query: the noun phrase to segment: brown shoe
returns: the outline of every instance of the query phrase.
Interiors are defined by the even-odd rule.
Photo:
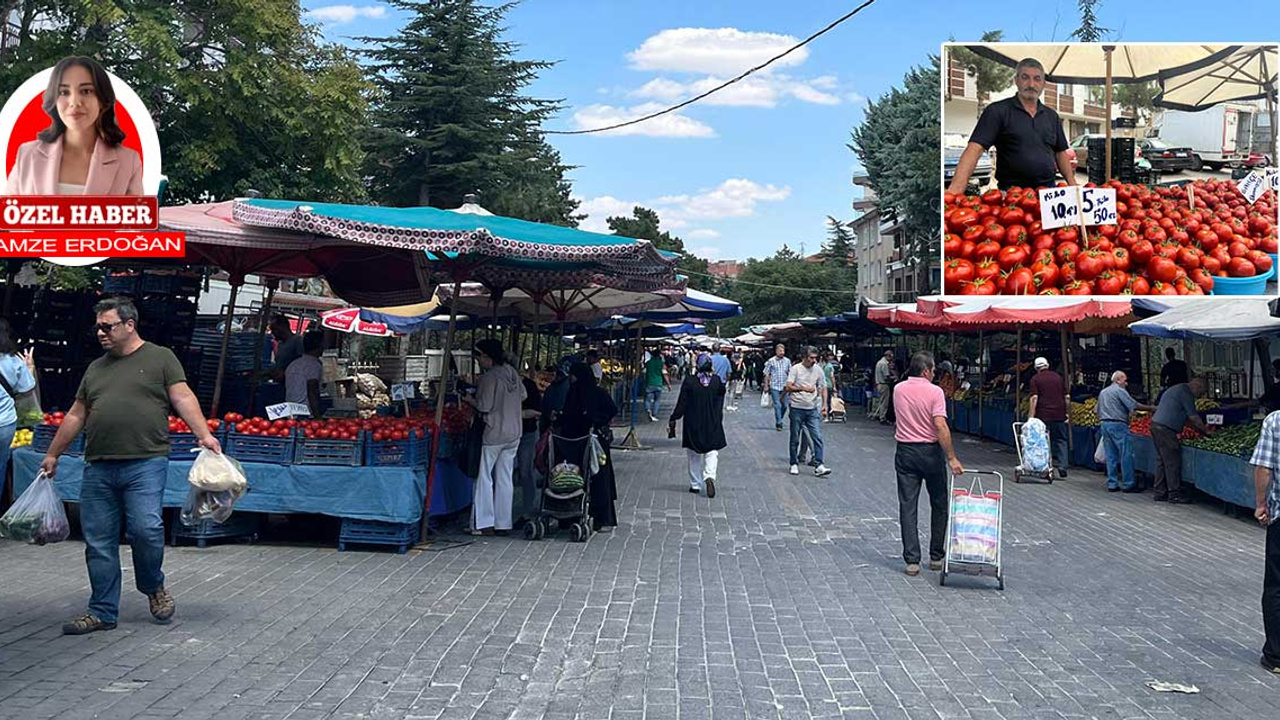
[[[159,622],[168,622],[174,614],[175,610],[175,603],[170,593],[163,586],[152,594],[148,594],[149,608],[152,615]]]
[[[920,572],[920,565],[917,563],[911,563],[906,565],[905,574],[912,577],[917,576]]]
[[[943,560],[931,560],[929,564],[929,569],[932,571],[941,571],[943,568]]]
[[[73,619],[62,626],[62,631],[64,635],[81,635],[102,630],[110,630],[116,628],[116,623],[113,622],[109,623],[103,621],[94,615],[87,613]]]

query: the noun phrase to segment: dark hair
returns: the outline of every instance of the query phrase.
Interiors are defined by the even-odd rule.
[[[11,330],[9,322],[4,318],[0,318],[0,354],[7,355],[16,355],[18,352],[18,348],[11,336]]]
[[[112,146],[117,146],[126,138],[126,134],[118,125],[115,112],[116,96],[107,72],[100,64],[91,58],[80,56],[70,56],[59,61],[53,70],[47,87],[43,96],[42,109],[52,119],[52,124],[38,135],[39,139],[46,143],[56,142],[66,130],[66,126],[59,115],[57,108],[58,95],[65,70],[75,65],[85,68],[90,74],[101,109],[95,124],[99,137]]]
[[[600,355],[598,351],[594,349],[590,349],[586,351],[585,356],[589,358],[594,357],[598,358]]]
[[[270,319],[269,325],[278,325],[283,324],[291,327],[292,323],[287,316],[281,313],[273,313]]]
[[[476,342],[475,346],[476,350],[482,353],[493,361],[495,365],[502,365],[507,363],[507,357],[500,341],[493,338],[486,338]]]
[[[1171,347],[1167,347],[1165,353],[1166,357],[1170,359],[1176,359],[1175,349]]]
[[[1016,73],[1025,67],[1029,67],[1037,69],[1043,74],[1047,74],[1044,67],[1041,62],[1033,58],[1025,58],[1020,60],[1015,67],[1015,73]]]
[[[132,300],[126,297],[119,296],[113,297],[105,298],[97,303],[93,309],[95,315],[115,310],[118,316],[122,322],[132,321],[136,324],[139,318],[137,309]]]
[[[324,350],[324,338],[323,333],[315,331],[311,331],[304,334],[303,339],[304,353],[310,353],[316,350]]]
[[[932,353],[925,351],[921,351],[914,354],[909,365],[908,375],[912,377],[921,377],[925,371],[935,367],[935,362]]]
[[[580,362],[574,362],[569,369],[569,376],[575,380],[580,387],[585,383],[592,386],[596,385],[596,380],[594,374],[589,366]]]

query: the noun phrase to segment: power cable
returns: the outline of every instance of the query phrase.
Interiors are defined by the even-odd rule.
[[[858,294],[858,290],[845,290],[823,289],[779,285],[742,280],[722,276],[696,272],[683,268],[678,268],[677,273],[684,275],[694,275],[719,281],[784,290],[798,291],[810,293],[849,294]]]
[[[582,130],[562,131],[550,130],[543,131],[543,135],[581,135],[609,131],[641,123],[679,110],[706,98],[742,80],[805,46],[853,17],[867,7],[873,4],[876,0],[866,0],[862,4],[785,51],[727,81],[722,84],[678,104],[642,117],[602,127]]]

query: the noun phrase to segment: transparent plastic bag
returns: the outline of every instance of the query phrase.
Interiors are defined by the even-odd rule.
[[[216,523],[223,523],[231,516],[234,504],[245,494],[243,489],[216,491],[203,490],[193,485],[190,490],[180,512],[180,519],[185,525],[192,526],[199,524],[202,520],[211,520]]]
[[[1050,466],[1050,453],[1048,433],[1046,425],[1037,418],[1032,418],[1023,425],[1021,438],[1023,453],[1023,458],[1027,470],[1034,472],[1043,472],[1048,470]]]
[[[0,536],[17,541],[38,545],[61,542],[69,537],[69,525],[62,502],[50,477],[42,471],[0,520]]]
[[[188,475],[188,482],[195,488],[212,492],[237,491],[242,495],[247,486],[247,479],[239,462],[225,454],[217,453],[201,448]]]

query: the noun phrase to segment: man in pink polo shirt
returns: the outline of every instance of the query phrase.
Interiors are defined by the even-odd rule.
[[[913,356],[906,381],[898,384],[893,391],[894,410],[897,418],[895,436],[897,443],[895,458],[902,542],[907,576],[917,576],[920,570],[921,554],[918,532],[918,503],[922,481],[927,488],[931,509],[930,538],[930,570],[941,570],[944,556],[948,518],[948,467],[953,475],[963,474],[963,468],[954,451],[948,425],[945,396],[941,388],[933,383],[935,368],[933,354],[921,351]]]

